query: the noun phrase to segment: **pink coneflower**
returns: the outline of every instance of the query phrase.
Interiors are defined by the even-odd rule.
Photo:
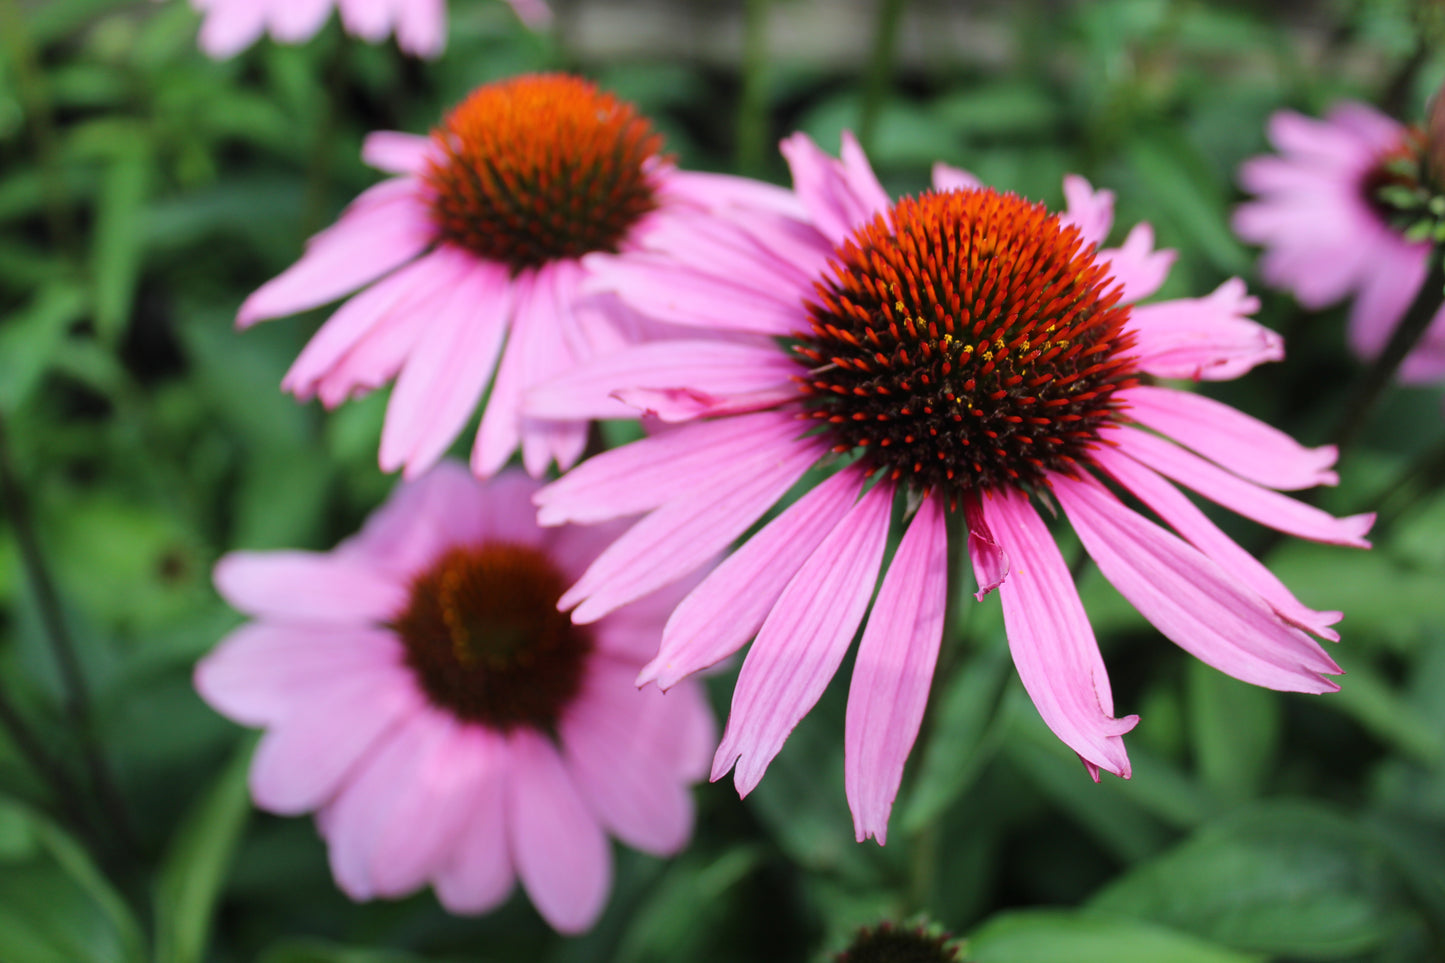
[[[1243,317],[1258,306],[1233,279],[1205,298],[1134,305],[1162,284],[1173,255],[1154,251],[1148,225],[1135,226],[1120,249],[1101,249],[1112,220],[1112,197],[1071,176],[1063,216],[940,166],[934,192],[890,203],[855,142],[846,137],[840,163],[798,134],[784,143],[799,197],[816,229],[780,220],[776,233],[732,232],[706,265],[638,298],[620,265],[598,275],[658,318],[757,333],[753,343],[674,342],[629,349],[533,392],[528,406],[539,413],[597,408],[610,392],[679,426],[595,457],[538,495],[543,525],[647,514],[607,549],[561,600],[582,625],[677,579],[741,535],[812,468],[837,468],[743,544],[689,594],[668,622],[659,653],[638,678],[666,688],[755,640],[741,669],[712,778],[736,766],[735,785],[746,795],[835,673],[870,605],[898,501],[913,513],[881,584],[856,657],[846,721],[846,787],[858,837],[885,840],[887,818],[925,706],[945,616],[950,521],[963,521],[980,597],[998,588],[1015,666],[1043,719],[1091,771],[1131,772],[1122,738],[1137,717],[1116,717],[1107,674],[1067,566],[1035,505],[1060,506],[1108,580],[1166,636],[1208,664],[1248,682],[1285,690],[1329,692],[1337,666],[1307,632],[1333,639],[1339,612],[1313,612],[1207,518],[1170,480],[1252,519],[1305,538],[1362,546],[1371,517],[1336,518],[1272,491],[1334,483],[1333,448],[1305,449],[1277,430],[1207,397],[1153,383],[1159,378],[1231,378],[1282,353],[1279,337]],[[1173,534],[1118,499],[1115,486],[1132,495],[1175,530]]]
[[[351,898],[399,897],[430,882],[443,906],[456,913],[481,913],[503,902],[518,876],[538,911],[557,930],[570,933],[588,929],[603,908],[612,875],[607,833],[640,850],[667,855],[683,847],[692,830],[690,783],[703,777],[716,736],[713,721],[700,687],[640,693],[632,683],[638,667],[656,648],[664,619],[681,592],[638,602],[589,627],[576,626],[555,606],[562,589],[592,561],[601,545],[597,530],[537,528],[529,500],[538,484],[516,472],[483,484],[446,462],[415,482],[403,483],[360,533],[331,552],[235,552],[220,560],[214,578],[223,597],[256,620],[236,630],[196,668],[196,688],[214,708],[238,722],[267,729],[251,764],[250,785],[257,806],[283,815],[315,811],[337,883]]]
[[[352,203],[336,224],[313,238],[299,262],[252,294],[239,311],[239,326],[316,307],[367,286],[332,315],[302,352],[282,383],[301,400],[317,396],[329,407],[395,379],[381,438],[380,466],[414,476],[433,464],[457,437],[491,384],[472,455],[472,469],[483,477],[497,471],[520,445],[528,472],[538,476],[553,459],[564,469],[576,461],[585,446],[588,422],[568,415],[554,421],[522,417],[518,404],[527,387],[638,337],[636,317],[615,298],[587,296],[580,291],[592,265],[627,264],[643,246],[684,256],[701,246],[699,222],[710,210],[788,207],[788,192],[739,178],[676,171],[660,153],[661,139],[633,107],[585,80],[565,75],[531,75],[480,86],[428,138],[391,132],[371,134],[362,153],[369,164],[399,175],[372,188]]]
[[[441,54],[446,38],[446,0],[191,0],[191,5],[205,17],[198,40],[203,52],[219,60],[236,55],[267,34],[280,43],[302,43],[318,33],[335,7],[347,32],[375,44],[394,32],[399,49],[415,56],[430,58]],[[546,26],[552,15],[544,0],[509,0],[519,17],[532,28]]]
[[[1269,138],[1282,155],[1254,157],[1239,169],[1240,184],[1259,197],[1236,210],[1232,226],[1241,237],[1266,248],[1259,265],[1265,282],[1290,291],[1305,307],[1316,310],[1350,297],[1349,339],[1352,349],[1369,360],[1380,353],[1418,293],[1428,274],[1429,241],[1410,242],[1391,224],[1376,192],[1395,179],[1394,166],[1417,161],[1425,146],[1422,134],[1360,102],[1338,104],[1322,122],[1290,111],[1276,112],[1269,121]],[[1414,383],[1445,378],[1445,313],[1443,309],[1399,370],[1401,380]]]

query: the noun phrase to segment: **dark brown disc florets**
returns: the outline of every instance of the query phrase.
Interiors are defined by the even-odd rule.
[[[528,546],[503,543],[450,549],[414,580],[408,609],[392,624],[405,646],[405,659],[431,703],[461,719],[506,731],[521,726],[551,731],[565,708],[579,692],[592,643],[589,632],[555,608],[567,582],[545,555]]]
[[[456,107],[432,136],[447,158],[430,164],[424,176],[432,192],[432,215],[440,236],[485,258],[508,264],[516,271],[597,251],[616,252],[631,226],[657,206],[655,172],[661,139],[634,107],[581,78],[558,74],[522,76],[482,86]]]
[[[1039,204],[989,190],[936,192],[904,200],[856,231],[838,250],[828,273],[807,305],[812,328],[795,348],[811,369],[801,379],[811,416],[824,422],[839,452],[861,448],[873,465],[922,488],[960,494],[980,489],[1039,486],[1046,471],[1075,472],[1101,427],[1118,416],[1117,390],[1136,383],[1126,307],[1118,305],[1122,292],[1072,227],[1064,227]]]

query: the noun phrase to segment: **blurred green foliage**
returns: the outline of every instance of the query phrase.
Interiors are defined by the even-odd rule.
[[[592,0],[559,6],[560,34],[534,37],[496,0],[454,0],[447,56],[425,64],[343,37],[335,24],[302,48],[262,43],[234,61],[213,64],[194,49],[196,17],[181,0],[0,0],[0,424],[88,683],[89,721],[76,715],[14,527],[0,524],[0,683],[76,793],[59,792],[16,741],[0,737],[0,959],[7,963],[548,961],[807,960],[841,949],[858,926],[924,909],[969,942],[978,963],[1234,963],[1317,959],[1385,963],[1445,959],[1445,523],[1439,391],[1397,390],[1323,502],[1333,511],[1384,510],[1372,553],[1293,543],[1270,551],[1269,563],[1306,603],[1345,611],[1342,692],[1322,698],[1244,687],[1172,650],[1091,570],[1080,581],[1124,710],[1143,717],[1130,739],[1135,777],[1094,786],[1025,700],[1008,662],[997,601],[959,604],[959,644],[935,686],[927,742],[912,759],[886,848],[855,844],[842,789],[843,673],[747,801],[725,784],[701,788],[695,843],[671,864],[623,851],[608,914],[590,935],[570,941],[551,934],[521,897],[484,919],[449,919],[427,893],[396,903],[353,906],[334,889],[312,824],[251,812],[244,787],[249,737],[208,710],[189,687],[190,667],[237,621],[210,589],[209,568],[229,548],[326,547],[350,532],[393,483],[374,464],[384,396],[326,413],[279,395],[280,377],[323,313],[236,334],[230,323],[245,294],[296,258],[303,240],[376,178],[357,158],[370,129],[425,130],[474,84],[520,71],[565,66],[592,74],[652,115],[685,166],[729,169],[740,76],[659,50],[630,62],[607,61],[568,41],[567,17]],[[966,167],[990,183],[1057,204],[1066,170],[1117,191],[1119,224],[1148,220],[1180,258],[1165,294],[1195,296],[1240,273],[1265,297],[1260,320],[1289,336],[1289,360],[1211,392],[1316,444],[1359,365],[1344,352],[1341,310],[1314,315],[1258,287],[1251,252],[1228,231],[1237,163],[1264,148],[1263,122],[1278,107],[1316,111],[1349,95],[1414,119],[1445,74],[1438,31],[1404,0],[1267,5],[1190,0],[1030,1],[978,9],[1008,49],[987,64],[961,52],[899,61],[869,148],[883,181],[897,192],[921,189],[935,159]],[[801,128],[829,149],[861,118],[858,64],[794,62],[774,48],[765,85],[770,137]],[[97,738],[122,804],[101,796],[79,726]],[[1259,530],[1220,518],[1246,545],[1267,546]],[[731,687],[728,673],[709,680],[721,711]]]

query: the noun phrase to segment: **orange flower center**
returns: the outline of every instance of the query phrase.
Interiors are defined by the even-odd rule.
[[[807,306],[812,327],[795,348],[811,369],[801,379],[811,416],[823,422],[840,452],[861,449],[873,465],[924,490],[939,488],[953,496],[980,489],[1040,486],[1047,471],[1074,473],[1103,425],[1118,417],[1117,390],[1136,383],[1126,307],[1118,305],[1122,292],[1073,227],[1065,227],[1041,205],[987,189],[930,193],[902,201],[861,228],[841,246]]]
[[[657,206],[654,174],[662,139],[632,106],[580,78],[557,74],[521,76],[480,87],[456,108],[432,135],[447,159],[431,163],[424,176],[432,191],[431,212],[441,237],[488,259],[507,263],[516,271],[596,251],[617,252],[632,225]]]
[[[567,582],[542,552],[526,546],[504,543],[451,549],[414,580],[408,609],[392,624],[405,645],[405,659],[432,703],[461,719],[504,730],[524,726],[550,731],[580,689],[592,642],[589,633],[555,608]]]

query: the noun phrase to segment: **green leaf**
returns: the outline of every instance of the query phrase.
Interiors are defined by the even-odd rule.
[[[1214,174],[1186,141],[1179,137],[1145,136],[1133,140],[1128,147],[1128,159],[1141,187],[1158,209],[1187,241],[1196,246],[1218,270],[1232,274],[1244,273],[1250,265],[1241,242],[1229,231],[1224,189]]]
[[[337,945],[317,940],[292,940],[272,946],[257,959],[257,963],[421,963],[423,958],[399,952]]]
[[[958,669],[949,687],[934,704],[930,723],[935,729],[921,758],[916,761],[918,775],[907,796],[900,824],[904,832],[911,834],[932,822],[970,787],[982,768],[992,757],[1000,741],[1005,724],[1000,698],[1005,684],[1012,675],[1012,664],[1003,646],[992,646]]]
[[[148,143],[138,135],[114,145],[114,154],[103,175],[97,205],[92,264],[95,290],[95,323],[101,339],[110,344],[118,343],[128,324],[143,257],[145,204],[153,176],[154,163]]]
[[[156,963],[196,963],[203,959],[211,928],[215,906],[232,859],[248,819],[250,807],[246,776],[252,749],[249,739],[206,793],[192,807],[172,839],[158,873],[156,899]]]
[[[672,866],[653,888],[651,898],[632,915],[632,920],[613,957],[619,963],[636,963],[706,958],[708,948],[717,938],[716,927],[726,925],[727,895],[759,867],[763,856],[756,847],[743,847],[705,858],[685,856]]]
[[[1003,914],[988,921],[967,940],[966,955],[970,963],[1259,963],[1265,957],[1226,949],[1169,929],[1150,924],[1096,914],[1050,910],[1033,910]]]
[[[22,963],[139,963],[145,957],[140,927],[124,902],[90,858],[85,849],[47,819],[18,802],[4,800],[5,808],[28,824],[28,831],[37,845],[28,859],[0,862],[0,960]]]
[[[1307,959],[1331,959],[1362,953],[1383,943],[1410,922],[1403,907],[1395,902],[1395,881],[1387,870],[1384,851],[1349,820],[1322,807],[1304,803],[1274,803],[1245,810],[1210,825],[1173,850],[1137,868],[1103,890],[1092,902],[1093,909],[1157,922],[1244,951],[1284,954]]]
[[[1188,701],[1195,756],[1203,781],[1225,801],[1242,801],[1257,795],[1272,772],[1280,737],[1281,699],[1272,691],[1237,681],[1196,660],[1189,660]]]
[[[0,328],[0,413],[13,414],[29,397],[65,346],[67,328],[82,315],[85,305],[84,295],[73,286],[57,284],[45,287],[25,309],[9,317]]]

